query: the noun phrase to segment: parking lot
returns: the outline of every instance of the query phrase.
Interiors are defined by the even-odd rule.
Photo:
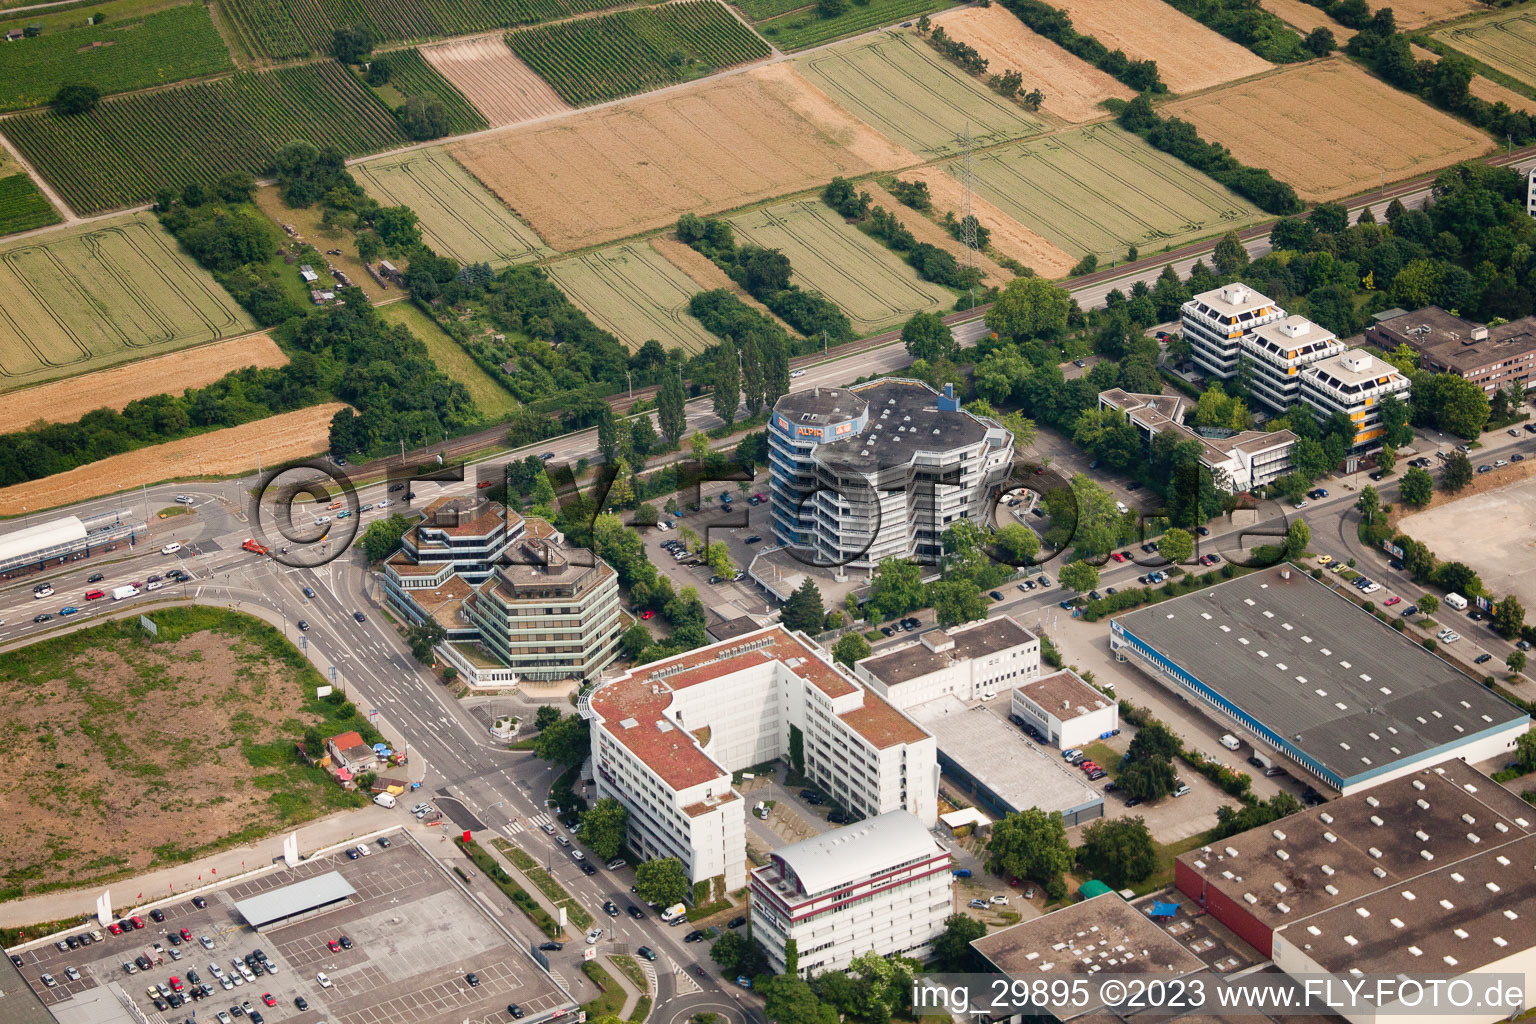
[[[90,1021],[133,1020],[112,1002],[131,1001],[151,1024],[180,1024],[195,1014],[198,1021],[232,1021],[349,1024],[456,1024],[468,1018],[493,1024],[511,1021],[508,1005],[516,1002],[529,1022],[549,1019],[573,1008],[571,1000],[413,840],[398,832],[387,849],[370,843],[370,855],[352,861],[339,852],[203,894],[206,908],[181,899],[139,912],[145,927],[117,937],[102,931],[104,941],[61,953],[51,942],[11,951],[22,958],[22,975],[62,1019]],[[234,906],[240,900],[334,870],[357,891],[343,902],[257,932],[246,925]],[[166,994],[149,995],[148,986],[164,984],[187,1001],[170,1008]],[[122,964],[146,956],[152,967],[128,975]],[[194,938],[173,947],[169,935],[185,928]],[[270,968],[254,974],[260,959],[245,960],[259,948]],[[208,985],[212,993],[195,1000],[188,998],[197,985]],[[39,979],[50,974],[58,984],[49,988]],[[150,910],[162,912],[164,922],[153,921]],[[72,967],[80,979],[66,977]]]
[[[675,587],[694,586],[705,605],[727,619],[748,613],[764,613],[769,607],[767,594],[748,578],[709,583],[714,574],[707,564],[688,565],[678,560],[661,547],[665,542],[680,540],[679,531],[685,527],[694,531],[704,543],[726,542],[733,562],[743,573],[759,551],[774,544],[768,503],[750,505],[749,500],[757,494],[767,495],[766,470],[744,493],[735,482],[723,487],[717,483],[704,485],[699,510],[683,507],[681,518],[662,513],[662,519],[673,525],[673,530],[643,530],[647,558],[672,580]],[[730,494],[732,501],[725,503],[720,500],[722,494]],[[749,537],[760,538],[752,543],[746,543]]]

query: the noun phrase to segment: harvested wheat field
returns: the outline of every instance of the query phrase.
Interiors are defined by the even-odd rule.
[[[439,45],[422,47],[420,51],[424,58],[457,88],[485,117],[493,126],[512,125],[565,110],[570,108],[544,80],[540,78],[509,49],[501,35],[464,39]]]
[[[1326,28],[1332,33],[1337,43],[1342,46],[1355,35],[1355,31],[1335,21],[1321,10],[1302,0],[1261,0],[1261,6],[1277,16],[1288,25],[1305,35],[1318,28]]]
[[[1536,100],[1509,89],[1481,75],[1474,75],[1469,85],[1469,90],[1473,96],[1490,103],[1503,102],[1512,109],[1521,110],[1536,117]]]
[[[256,469],[258,456],[265,467],[318,453],[326,449],[330,421],[344,403],[328,403],[118,455],[40,479],[0,489],[0,515],[14,515],[58,506],[165,480],[209,475],[228,475]]]
[[[1383,173],[1387,182],[1433,172],[1450,164],[1479,156],[1494,148],[1489,137],[1372,77],[1343,58],[1293,67],[1277,74],[1168,105],[1164,112],[1191,121],[1206,139],[1226,145],[1240,161],[1270,170],[1277,178],[1291,184],[1304,200],[1329,201],[1379,186]]]
[[[1254,74],[1273,67],[1267,61],[1186,16],[1162,0],[1060,0],[1052,5],[1068,13],[1076,30],[1094,36],[1111,50],[1120,49],[1133,59],[1155,59],[1162,79],[1173,93],[1191,92]]]
[[[41,419],[48,422],[71,422],[96,409],[105,407],[120,411],[131,401],[169,392],[175,393],[209,384],[230,372],[246,367],[268,368],[285,365],[289,359],[266,334],[256,334],[161,355],[134,363],[10,393],[0,407],[0,433],[21,430]]]
[[[1015,68],[1025,75],[1024,92],[1037,87],[1046,95],[1042,110],[1070,123],[1080,123],[1109,115],[1098,103],[1107,98],[1131,99],[1135,92],[1027,27],[1015,16],[1000,6],[956,8],[931,17],[934,25],[943,28],[950,38],[976,48],[989,62],[989,73],[1000,73]]]
[[[990,244],[993,249],[1022,263],[1046,278],[1063,278],[1076,263],[1076,259],[978,196],[972,196],[972,211],[980,224],[991,232]],[[927,182],[935,212],[954,211],[959,217],[964,209],[964,195],[959,181],[941,167],[928,167],[905,172],[899,176],[902,180]]]
[[[1392,8],[1397,27],[1401,30],[1411,30],[1461,17],[1470,13],[1488,9],[1476,0],[1394,0],[1391,4],[1381,4]]]
[[[927,243],[950,252],[963,266],[967,255],[965,246],[946,230],[923,214],[902,204],[893,195],[873,181],[866,181],[859,184],[860,190],[868,192],[874,204],[896,215],[900,223],[921,243]],[[984,284],[1002,286],[1013,278],[1014,274],[981,252],[974,253],[975,266],[984,274]]]
[[[447,151],[529,223],[555,250],[568,251],[662,227],[684,212],[711,213],[823,184],[832,178],[917,164],[918,158],[851,117],[785,65],[771,65],[661,95],[450,145]]]
[[[673,234],[655,235],[649,240],[652,249],[704,290],[726,289],[747,305],[780,324],[791,337],[797,333],[728,276],[711,260],[691,247],[678,241]]]

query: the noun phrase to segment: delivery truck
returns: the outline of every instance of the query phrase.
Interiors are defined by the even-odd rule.
[[[135,596],[140,592],[136,586],[129,585],[114,588],[112,592],[112,600],[117,601]]]

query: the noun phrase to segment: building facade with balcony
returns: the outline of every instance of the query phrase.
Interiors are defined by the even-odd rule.
[[[920,381],[884,378],[848,389],[815,388],[785,395],[775,404],[769,427],[771,511],[775,537],[821,565],[847,565],[872,571],[883,558],[939,558],[942,533],[957,520],[986,521],[988,496],[1006,477],[1011,466],[1013,435],[1000,425],[962,410],[949,385],[942,396]]]
[[[777,625],[642,667],[597,686],[580,708],[590,720],[593,764],[598,797],[614,797],[629,810],[629,846],[643,858],[677,856],[694,883],[718,878],[731,891],[745,884],[745,803],[732,786],[732,773],[800,751],[806,776],[853,816],[871,817],[902,809],[928,828],[937,822],[938,759],[933,737],[890,704],[850,679],[812,642]]]
[[[1297,314],[1262,326],[1240,339],[1240,360],[1249,367],[1250,392],[1273,411],[1284,412],[1300,400],[1300,377],[1302,369],[1323,359],[1343,353],[1346,347],[1333,333]]]
[[[1268,298],[1243,284],[1235,282],[1197,295],[1181,306],[1181,329],[1196,364],[1209,376],[1225,380],[1237,376],[1241,341],[1261,326],[1285,319],[1285,311]]]
[[[929,832],[927,826],[905,811],[894,811],[775,850],[768,864],[753,870],[750,881],[752,934],[761,943],[776,974],[785,971],[788,942],[795,941],[800,974],[847,968],[854,959],[871,951],[881,956],[899,955],[926,960],[951,911],[953,878],[951,855]]]
[[[1380,401],[1390,395],[1407,402],[1412,382],[1391,364],[1371,355],[1363,349],[1352,349],[1308,366],[1301,373],[1300,400],[1314,409],[1320,419],[1326,419],[1338,411],[1348,416],[1357,429],[1351,451],[1362,452],[1380,448],[1380,439],[1385,433],[1379,412]]]
[[[1183,417],[1195,404],[1182,396],[1150,395],[1126,392],[1118,388],[1099,393],[1098,408],[1113,408],[1124,414],[1148,445],[1158,433],[1173,432],[1183,441],[1193,441],[1201,446],[1200,464],[1210,471],[1216,486],[1235,493],[1262,486],[1290,472],[1292,468],[1291,454],[1297,438],[1290,430],[1263,431],[1251,430],[1218,437],[1201,434],[1183,425]]]

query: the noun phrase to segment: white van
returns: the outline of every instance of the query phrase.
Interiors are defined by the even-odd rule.
[[[1220,744],[1229,750],[1234,751],[1238,750],[1241,744],[1236,738],[1229,734],[1225,734],[1220,737]]]
[[[1467,599],[1458,593],[1451,592],[1446,595],[1443,602],[1448,606],[1458,611],[1465,610],[1468,605]]]
[[[686,906],[682,903],[677,903],[663,911],[661,915],[662,920],[669,923],[681,917],[686,914]]]
[[[1117,500],[1115,503],[1116,510],[1123,515],[1129,512],[1128,507],[1122,502]]]
[[[162,555],[172,555],[181,550],[181,545],[172,540],[171,542],[159,550]]]
[[[377,794],[373,799],[373,802],[382,807],[393,809],[396,805],[396,796],[387,792]]]

